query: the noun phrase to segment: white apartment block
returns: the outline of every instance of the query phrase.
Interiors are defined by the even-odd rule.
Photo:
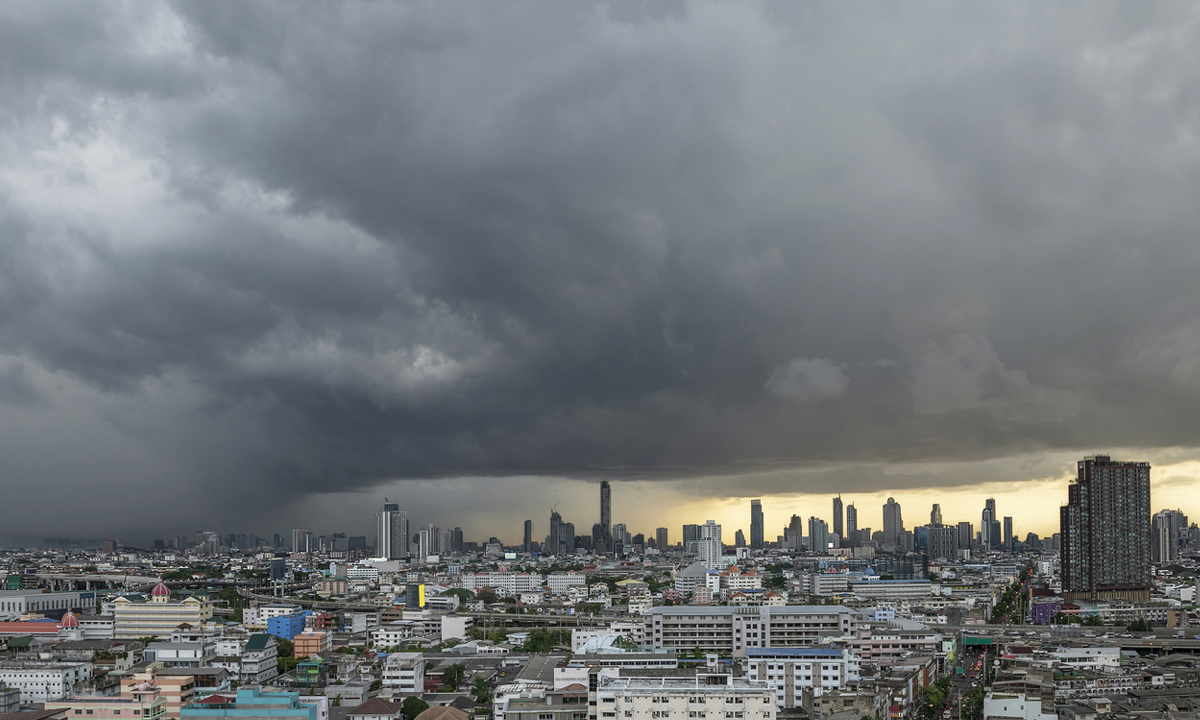
[[[91,678],[91,663],[66,663],[22,661],[0,663],[0,684],[20,690],[22,703],[39,703],[61,699],[68,696],[76,683],[85,681]]]
[[[777,708],[801,708],[804,690],[809,690],[818,697],[827,692],[845,689],[858,683],[860,679],[861,661],[854,653],[847,649],[823,648],[755,648],[746,650],[746,660],[743,665],[749,679],[767,683],[775,693]]]
[[[15,618],[27,613],[42,613],[72,609],[78,612],[82,609],[95,609],[95,592],[66,592],[44,593],[40,590],[2,590],[0,594],[0,617],[10,617]]]
[[[259,620],[265,624],[269,619],[301,612],[302,608],[300,606],[280,603],[271,603],[258,606],[259,614]]]
[[[345,576],[349,582],[359,582],[364,581],[374,583],[378,583],[380,574],[378,567],[370,566],[363,566],[359,567],[349,567],[346,569]]]
[[[596,691],[598,714],[598,720],[775,720],[776,704],[773,690],[766,684],[726,675],[722,677],[668,678],[636,677],[603,679]],[[708,679],[722,679],[725,684],[708,684]]]
[[[531,590],[540,585],[540,576],[535,584],[534,576],[527,573],[511,573],[489,572],[487,573],[464,574],[461,579],[462,587],[473,591],[485,588],[490,588],[502,595],[511,596],[519,592]]]
[[[570,571],[568,572],[558,572],[552,573],[546,578],[546,583],[550,590],[555,593],[565,593],[570,587],[586,586],[586,574]]]
[[[370,630],[371,645],[376,648],[384,648],[401,645],[415,634],[413,630],[415,623],[409,622],[399,622],[386,625]]]
[[[858,612],[841,606],[750,606],[746,607],[710,606],[671,606],[653,608],[644,615],[648,622],[647,641],[654,650],[691,650],[698,647],[705,652],[726,652],[741,656],[748,648],[806,647],[821,644],[825,638],[852,635],[856,630],[861,616]]]
[[[424,692],[425,670],[425,662],[422,653],[393,653],[388,655],[382,673],[382,683],[384,687],[393,689],[397,694],[420,694]]]
[[[907,653],[936,654],[941,651],[943,638],[941,634],[927,630],[909,630],[897,628],[865,630],[847,642],[851,650],[861,658],[862,662],[877,665],[889,665],[900,662]]]
[[[1042,704],[1039,698],[1028,698],[1022,693],[997,693],[989,692],[985,697],[983,707],[983,719],[998,718],[1028,720],[1056,720],[1058,716],[1055,712],[1047,713],[1043,712]]]
[[[883,599],[890,600],[926,598],[933,594],[933,584],[927,580],[871,580],[871,581],[850,582],[850,591],[859,597],[873,599]]]

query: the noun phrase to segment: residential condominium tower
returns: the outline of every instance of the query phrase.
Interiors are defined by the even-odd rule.
[[[883,545],[898,546],[902,540],[904,529],[900,505],[890,496],[883,508]]]
[[[833,522],[832,526],[834,534],[840,538],[846,537],[843,524],[843,504],[840,495],[833,498]]]
[[[721,525],[717,524],[712,520],[708,520],[705,525],[699,526],[698,554],[698,560],[707,567],[714,569],[720,567],[722,563],[721,559],[723,551]]]
[[[762,549],[764,546],[764,517],[760,499],[755,499],[751,501],[751,509],[750,544],[751,549]]]
[[[1150,500],[1150,463],[1113,461],[1109,456],[1097,455],[1077,462],[1078,475],[1069,487],[1068,504],[1060,508],[1062,595],[1068,601],[1110,599],[1148,601],[1150,592],[1151,538],[1147,530],[1151,525]]]
[[[605,547],[596,547],[597,552],[610,552],[612,549],[612,524],[611,501],[611,487],[608,481],[602,481],[600,485],[600,513],[601,541]]]
[[[405,511],[400,510],[397,503],[388,503],[385,498],[384,509],[376,514],[376,555],[389,560],[408,557],[409,535],[407,516]]]

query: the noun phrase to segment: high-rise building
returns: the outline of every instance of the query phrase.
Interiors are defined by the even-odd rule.
[[[561,515],[554,509],[551,514],[549,523],[550,531],[548,538],[548,545],[547,552],[556,556],[560,556],[566,553],[565,535],[563,527],[563,523]]]
[[[852,545],[857,542],[856,537],[858,531],[857,512],[855,507],[852,502],[846,508],[846,532],[845,536],[850,540]]]
[[[753,499],[751,503],[750,546],[753,549],[762,549],[764,546],[764,517],[760,499]]]
[[[828,547],[829,541],[829,528],[825,521],[814,516],[810,516],[808,523],[808,527],[809,547],[810,551],[819,554],[826,554],[830,551]]]
[[[943,525],[939,523],[929,525],[926,539],[927,547],[927,558],[938,561],[942,560],[953,561],[958,557],[957,553],[959,544],[957,528]]]
[[[528,519],[524,521],[523,534],[523,552],[531,552],[532,546],[532,520]]]
[[[665,527],[660,527],[656,529],[656,546],[661,552],[666,550],[669,546],[669,540],[668,529]]]
[[[784,545],[788,548],[794,550],[799,550],[803,549],[803,539],[804,535],[803,522],[800,516],[793,514],[790,519],[789,523],[784,530]]]
[[[690,524],[682,526],[682,541],[685,545],[690,542],[698,542],[700,539],[700,525],[694,524]]]
[[[1013,550],[1015,547],[1013,529],[1013,519],[1010,515],[1003,518],[1003,545],[1006,550]]]
[[[883,545],[900,546],[904,529],[900,505],[890,496],[883,508]]]
[[[1171,563],[1178,561],[1181,535],[1186,536],[1188,525],[1187,517],[1181,512],[1177,510],[1163,510],[1153,516],[1151,537],[1152,561],[1158,563]]]
[[[398,504],[385,502],[382,511],[376,513],[376,555],[389,560],[404,558],[408,557],[409,544],[408,539],[409,532],[406,512],[399,509]]]
[[[930,519],[930,524],[934,526],[939,526],[943,524],[942,519],[942,515],[940,507],[940,504],[934,503],[932,507]]]
[[[429,556],[434,554],[433,546],[436,541],[436,537],[432,535],[429,528],[423,528],[418,531],[417,552],[418,558],[422,561]]]
[[[592,530],[592,547],[597,554],[603,554],[609,551],[605,546],[605,534],[602,523],[593,523]]]
[[[843,522],[843,504],[840,495],[833,498],[833,533],[840,538],[845,537]]]
[[[720,568],[722,561],[723,547],[721,533],[721,526],[712,520],[708,520],[704,525],[698,526],[699,531],[698,550],[699,561],[709,568]]]
[[[608,481],[602,481],[600,485],[600,525],[602,526],[601,541],[605,547],[596,549],[600,552],[606,552],[611,551],[612,529],[611,496],[611,487]]]
[[[292,552],[308,552],[308,537],[309,533],[303,528],[297,528],[292,530]]]
[[[1150,463],[1113,461],[1110,456],[1098,455],[1077,462],[1078,475],[1069,487],[1068,504],[1060,508],[1062,595],[1067,601],[1109,599],[1148,601],[1150,592],[1151,538],[1146,529],[1151,526],[1150,503]]]
[[[985,549],[997,549],[1001,546],[1000,522],[997,515],[995,498],[990,498],[985,501],[985,506],[981,519],[981,543]]]
[[[968,550],[972,547],[972,543],[974,538],[974,531],[970,522],[962,521],[957,524],[958,536],[958,548]]]
[[[738,529],[735,533],[735,547],[745,547],[746,545],[745,536],[742,530]]]

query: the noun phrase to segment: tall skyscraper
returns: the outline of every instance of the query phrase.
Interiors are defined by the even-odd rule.
[[[1013,533],[1013,519],[1010,515],[1003,518],[1003,547],[1008,550],[1013,550],[1015,547],[1015,539]]]
[[[698,551],[698,560],[707,567],[715,569],[721,566],[721,559],[723,552],[721,526],[712,520],[707,520],[706,524],[698,526],[699,530]]]
[[[532,546],[532,519],[528,519],[524,521],[523,536],[523,552],[531,552]]]
[[[562,526],[563,524],[561,515],[555,510],[551,513],[549,525],[550,531],[548,538],[548,545],[547,552],[557,556],[562,556],[565,552],[565,539]]]
[[[1113,461],[1110,456],[1098,455],[1077,462],[1077,477],[1069,487],[1068,504],[1060,508],[1062,595],[1068,601],[1106,599],[1148,601],[1150,592],[1151,538],[1146,529],[1151,526],[1150,501],[1150,463]]]
[[[972,547],[974,536],[974,532],[971,523],[964,521],[958,522],[958,548],[968,550]]]
[[[830,551],[828,547],[829,541],[829,529],[825,521],[814,516],[810,516],[808,523],[808,527],[809,547],[810,551],[819,554],[826,554]]]
[[[1178,561],[1181,534],[1185,535],[1188,527],[1188,521],[1186,515],[1177,510],[1163,510],[1153,516],[1151,537],[1152,561],[1158,563],[1172,563]]]
[[[605,552],[611,551],[612,531],[611,494],[611,487],[608,481],[602,481],[600,485],[600,524],[602,527],[602,541],[605,546],[603,549],[597,548],[598,551]]]
[[[981,519],[981,543],[985,549],[997,549],[1001,545],[1000,522],[997,515],[995,498],[990,498],[985,501],[985,506]]]
[[[292,552],[308,552],[308,532],[303,528],[297,528],[292,530]]]
[[[940,504],[934,503],[932,507],[930,519],[930,524],[934,526],[939,526],[943,524],[942,519],[942,515],[940,507]]]
[[[948,527],[939,523],[931,525],[928,529],[927,541],[927,557],[936,561],[946,560],[953,561],[957,558],[958,542],[958,530],[954,527]]]
[[[790,519],[789,523],[784,529],[784,546],[793,550],[799,550],[803,549],[803,539],[804,535],[803,522],[800,516],[793,514]]]
[[[883,545],[900,546],[904,529],[900,505],[890,496],[883,508]]]
[[[408,538],[409,532],[406,512],[399,509],[398,504],[385,502],[382,512],[376,513],[376,547],[375,552],[377,556],[391,560],[409,557],[409,545]]]
[[[755,499],[751,501],[750,547],[753,549],[762,549],[764,546],[764,518],[760,499]]]
[[[833,533],[840,538],[844,538],[843,513],[843,504],[840,495],[833,498]]]
[[[746,545],[745,536],[742,530],[738,529],[735,533],[735,547],[745,547]]]
[[[665,527],[660,527],[656,529],[656,546],[659,550],[661,552],[665,551],[669,546],[669,540],[668,529]]]
[[[846,537],[852,545],[857,543],[857,534],[858,530],[857,513],[855,506],[851,503],[846,508]]]
[[[690,542],[698,542],[700,539],[700,526],[695,524],[689,524],[682,527],[682,540],[686,549],[686,544]]]

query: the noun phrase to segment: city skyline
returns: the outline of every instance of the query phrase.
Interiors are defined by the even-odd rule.
[[[1024,521],[1014,506],[986,492],[937,493],[933,491],[905,494],[900,493],[848,494],[840,495],[844,508],[854,506],[858,528],[869,528],[874,532],[883,530],[883,507],[890,496],[915,520],[904,520],[904,530],[927,524],[931,505],[939,504],[945,525],[952,527],[968,521],[977,534],[980,530],[979,515],[988,499],[995,500],[998,517],[1013,517],[1013,537],[1022,541],[1030,531],[1045,539],[1059,531],[1059,507],[1067,504],[1066,491],[1075,476],[1071,477],[1036,483],[1052,504],[1043,504],[1042,515],[1052,515],[1053,523],[1036,525]],[[630,483],[610,482],[610,501],[614,498],[612,516],[632,533],[653,537],[665,513],[674,520],[667,526],[674,543],[680,542],[679,528],[687,524],[702,524],[710,518],[723,527],[730,543],[734,532],[741,530],[750,538],[749,514],[753,498],[730,499],[717,507],[701,503],[675,508],[656,507],[643,517],[638,511],[646,502]],[[387,506],[397,508],[406,515],[405,522],[418,529],[426,525],[463,527],[467,539],[484,540],[494,535],[507,545],[521,545],[525,520],[531,521],[532,539],[540,542],[548,535],[550,506],[544,514],[518,521],[515,528],[508,529],[484,522],[475,528],[449,514],[427,516],[437,520],[422,520],[393,499]],[[839,495],[807,495],[802,503],[779,496],[761,498],[766,543],[774,542],[782,533],[790,515],[802,516],[806,535],[809,516],[825,521],[831,534],[833,525],[828,503]],[[586,497],[564,498],[555,504],[563,522],[572,523],[576,528],[591,527],[590,518],[601,516],[597,495],[600,483],[580,484]],[[362,529],[352,517],[342,525],[331,518],[345,515],[325,513],[327,528],[292,524],[277,528],[222,528],[220,535],[229,532],[255,532],[268,539],[273,532],[289,533],[296,527],[308,527],[308,532],[321,536],[340,531],[350,535],[365,535],[374,542],[375,525]],[[1154,494],[1153,512],[1181,509],[1188,516],[1188,503],[1180,501],[1180,494],[1167,492],[1163,497]],[[116,537],[110,533],[47,533],[43,536],[96,537]],[[622,503],[622,489],[631,491],[635,496]],[[381,498],[370,498],[377,502],[368,515],[377,515]],[[161,533],[140,540],[172,536],[178,533]],[[1170,476],[1161,479],[1157,467],[1154,480],[1170,482]],[[27,544],[36,545],[40,538],[28,538]],[[1028,489],[1018,492],[1028,501]],[[647,520],[621,520],[630,516]],[[176,528],[186,534],[192,531]]]

